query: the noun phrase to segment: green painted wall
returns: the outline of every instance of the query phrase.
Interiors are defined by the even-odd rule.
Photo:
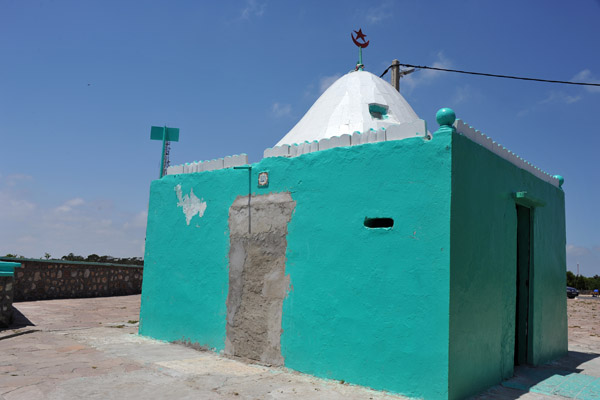
[[[437,133],[431,142],[418,138],[326,150],[293,158],[268,158],[252,165],[252,190],[254,194],[289,192],[296,204],[287,234],[286,271],[292,283],[283,305],[281,347],[286,367],[322,377],[337,379],[426,399],[463,398],[512,375],[515,321],[516,208],[512,192],[525,191],[547,203],[533,211],[531,361],[538,364],[563,355],[567,348],[566,328],[564,193],[457,134]],[[186,340],[222,351],[226,336],[226,300],[228,291],[229,209],[236,197],[248,194],[248,170],[226,170],[167,176],[151,184],[141,315],[140,333],[163,340]],[[207,203],[203,217],[193,216],[188,225],[174,188],[180,184],[183,195],[193,193]],[[365,217],[393,217],[393,229],[367,229],[363,224]],[[263,171],[269,172],[269,187],[259,189],[256,177]]]
[[[426,398],[443,398],[447,397],[449,280],[451,137],[441,134],[431,141],[418,138],[331,149],[294,158],[267,158],[253,165],[252,185],[254,194],[290,192],[297,205],[288,227],[286,273],[290,275],[290,291],[283,305],[281,347],[286,366],[307,373]],[[203,173],[168,176],[152,183],[148,223],[140,334],[167,340],[185,339],[217,349],[224,349],[226,301],[228,286],[228,210],[237,195],[248,195],[248,171],[229,169]],[[181,183],[183,195],[191,192],[208,203],[203,217],[194,216],[187,225],[173,188]],[[392,217],[395,222],[391,230],[364,228],[364,217]],[[263,171],[269,171],[269,188],[257,188],[257,175]]]
[[[559,189],[538,179],[462,136],[454,133],[452,141],[451,260],[449,377],[449,397],[459,399],[478,392],[511,376],[513,372],[514,355],[516,289],[516,207],[512,192],[524,191],[547,204],[533,209],[532,242],[532,257],[530,315],[530,361],[539,364],[564,355],[567,349],[565,278],[566,262],[565,245],[564,193]]]
[[[205,173],[168,176],[152,182],[151,187],[145,251],[145,259],[140,318],[140,334],[168,341],[186,340],[219,350],[224,348],[226,320],[226,301],[228,290],[228,253],[229,249],[228,220],[229,208],[238,194],[248,190],[247,171],[218,170]],[[208,203],[203,217],[193,216],[188,226],[182,208],[177,206],[178,200],[174,187],[181,183],[182,194],[189,194],[192,187],[196,196]]]
[[[286,272],[290,274],[292,289],[283,306],[282,351],[286,366],[322,377],[338,379],[418,397],[445,398],[447,391],[449,256],[450,136],[440,136],[429,142],[417,138],[408,140],[337,149],[290,160],[269,160],[281,176],[293,177],[291,191],[297,206],[289,226]],[[395,220],[392,230],[369,230],[363,224],[365,217],[390,217]],[[278,179],[274,171],[271,180]]]

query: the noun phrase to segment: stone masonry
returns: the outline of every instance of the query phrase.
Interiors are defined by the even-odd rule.
[[[0,276],[0,328],[4,328],[9,326],[12,321],[13,313],[12,305],[13,297],[13,276]]]
[[[131,266],[112,264],[102,264],[63,262],[59,260],[18,260],[23,266],[15,270],[14,277],[14,301],[25,301],[49,299],[112,296],[140,294],[141,290],[143,271],[143,266]]]

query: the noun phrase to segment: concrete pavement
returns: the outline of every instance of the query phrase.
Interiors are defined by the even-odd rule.
[[[17,318],[12,328],[0,332],[0,400],[35,399],[252,399],[403,399],[403,397],[335,381],[320,379],[281,368],[269,368],[229,359],[207,351],[198,351],[182,345],[161,342],[137,335],[140,295],[104,298],[56,300],[15,303]],[[482,399],[560,399],[569,398],[587,400],[600,398],[600,366],[600,303],[590,299],[569,301],[570,354],[559,361],[537,368],[518,368],[515,377],[478,396]]]
[[[324,380],[280,368],[267,368],[221,357],[211,352],[195,350],[184,346],[154,340],[137,335],[140,296],[58,300],[16,303],[15,308],[28,319],[20,318],[18,328],[0,332],[0,398],[7,400],[34,399],[260,399],[401,399],[402,397],[361,387]]]

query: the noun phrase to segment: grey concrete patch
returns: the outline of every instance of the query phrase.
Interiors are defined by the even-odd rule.
[[[289,277],[285,275],[285,256],[287,245],[287,227],[296,205],[289,193],[279,193],[251,197],[251,233],[248,232],[248,197],[238,197],[231,207],[229,213],[230,242],[229,265],[229,290],[227,302],[227,332],[225,354],[246,358],[273,365],[283,365],[280,346],[282,307],[289,285]]]

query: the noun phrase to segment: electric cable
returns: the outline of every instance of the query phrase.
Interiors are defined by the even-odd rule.
[[[408,64],[397,64],[397,65],[410,68],[421,69],[427,69],[440,71],[451,72],[474,75],[493,77],[511,79],[531,81],[550,83],[568,84],[572,85],[589,86],[599,86],[600,88],[600,83],[593,83],[575,82],[535,78],[521,77],[505,75],[484,73],[458,70],[434,67],[426,66],[420,66]],[[384,76],[389,70],[393,65],[390,65],[380,76],[380,78]]]

